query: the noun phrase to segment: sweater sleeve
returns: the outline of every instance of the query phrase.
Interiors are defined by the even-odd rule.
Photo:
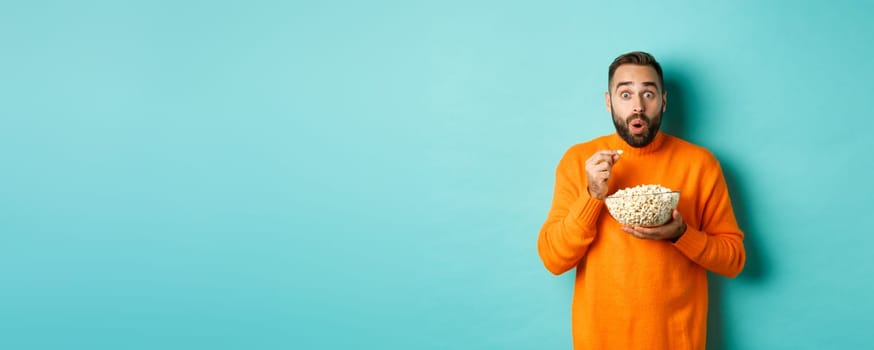
[[[744,267],[746,257],[743,242],[744,234],[738,227],[723,174],[717,161],[712,172],[702,184],[701,192],[703,196],[701,211],[701,227],[688,227],[684,235],[674,244],[682,253],[701,266],[716,273],[732,278],[737,276]]]
[[[538,241],[538,252],[547,270],[557,275],[565,272],[576,266],[585,255],[589,246],[596,236],[596,224],[604,205],[603,201],[590,197],[587,188],[582,161],[569,150],[559,163],[556,173],[555,187],[552,205],[546,220],[540,231]]]

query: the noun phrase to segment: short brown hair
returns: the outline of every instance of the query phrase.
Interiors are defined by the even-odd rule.
[[[663,74],[661,66],[651,54],[641,51],[634,51],[619,56],[613,61],[609,67],[608,76],[608,91],[610,90],[614,73],[618,67],[624,64],[628,64],[646,66],[652,67],[657,73],[659,80],[660,88],[664,90],[664,85]]]

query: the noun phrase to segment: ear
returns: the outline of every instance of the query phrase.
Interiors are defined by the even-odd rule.
[[[612,114],[612,107],[610,101],[610,94],[609,92],[605,92],[605,105],[608,112]]]
[[[663,92],[663,100],[662,113],[664,113],[666,111],[667,101],[667,91]]]

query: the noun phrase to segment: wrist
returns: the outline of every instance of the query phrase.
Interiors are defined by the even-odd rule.
[[[687,227],[685,223],[682,223],[678,230],[678,234],[671,239],[670,240],[672,243],[676,243],[685,233],[687,229]]]
[[[598,194],[592,190],[588,185],[586,189],[591,198],[599,200],[603,200],[606,196]]]

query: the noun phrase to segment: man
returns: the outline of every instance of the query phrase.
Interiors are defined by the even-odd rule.
[[[743,235],[736,222],[723,174],[717,159],[706,149],[660,131],[661,118],[667,103],[661,67],[650,54],[642,52],[632,52],[618,57],[609,67],[608,91],[605,95],[606,108],[611,114],[617,132],[570,147],[558,164],[552,205],[538,238],[538,252],[546,268],[557,275],[576,267],[576,275],[572,309],[574,349],[705,349],[708,297],[707,270],[729,277],[736,277],[746,262]],[[658,184],[680,192],[679,205],[668,222],[658,227],[623,226],[613,219],[606,210],[604,198],[617,190],[643,184]]]

